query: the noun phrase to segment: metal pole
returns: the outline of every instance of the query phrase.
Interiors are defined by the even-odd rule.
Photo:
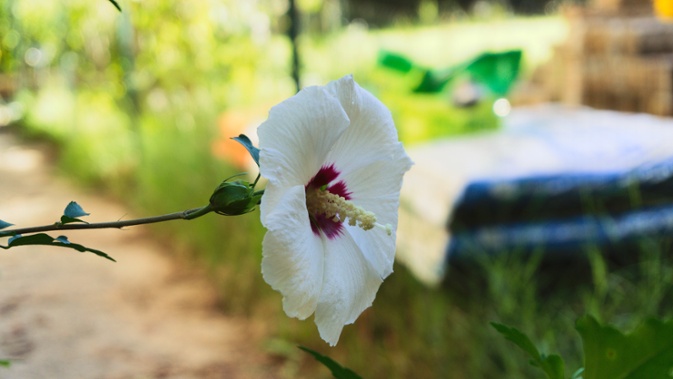
[[[297,93],[301,89],[299,69],[299,56],[297,39],[299,32],[299,15],[295,0],[289,0],[289,6],[288,13],[290,21],[290,27],[289,25],[288,35],[290,39],[292,48],[292,60],[291,75],[295,83]]]

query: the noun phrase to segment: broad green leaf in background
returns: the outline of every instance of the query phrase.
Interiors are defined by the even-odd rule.
[[[444,90],[447,84],[455,77],[458,72],[457,70],[448,69],[443,71],[431,70],[425,70],[425,71],[420,83],[418,85],[413,91],[415,93],[438,93]]]
[[[590,316],[584,316],[577,321],[576,328],[580,334],[583,342],[585,364],[584,379],[635,379],[646,378],[651,379],[670,378],[673,371],[673,320],[663,321],[652,319],[647,320],[632,332],[626,334],[609,325],[602,325],[594,318]]]
[[[385,67],[399,71],[403,73],[407,73],[414,69],[414,63],[410,60],[402,55],[391,52],[385,51],[380,51],[378,59],[379,64]]]
[[[0,367],[10,367],[11,364],[9,360],[0,360]]]
[[[517,49],[503,52],[486,52],[468,61],[462,62],[454,66],[442,69],[431,69],[420,67],[402,55],[383,51],[379,53],[379,64],[385,67],[393,69],[402,73],[408,73],[413,69],[423,73],[420,83],[413,89],[413,93],[437,93],[442,92],[448,83],[458,76],[464,74],[469,74],[474,82],[483,86],[496,96],[501,97],[508,93],[518,77],[522,55],[522,50]]]
[[[251,140],[245,135],[241,134],[237,137],[233,137],[232,139],[238,142],[244,146],[248,151],[251,155],[258,167],[259,167],[259,149],[253,145]]]
[[[413,90],[414,93],[438,93],[442,91],[451,80],[461,70],[455,67],[439,70],[429,69],[416,64],[406,57],[397,53],[386,51],[379,51],[378,63],[382,66],[406,74],[412,71],[422,73],[420,82]]]
[[[81,206],[72,200],[66,207],[60,221],[63,224],[78,222],[87,223],[80,219],[78,217],[88,216],[90,213],[85,212]]]
[[[360,376],[351,370],[342,366],[330,358],[326,356],[320,354],[308,348],[301,346],[298,347],[306,352],[310,354],[318,361],[328,368],[329,368],[334,378],[341,379],[362,379]]]
[[[518,76],[522,54],[522,50],[513,50],[497,53],[484,53],[468,64],[465,70],[470,73],[475,81],[484,85],[497,96],[505,96],[509,91]]]
[[[114,259],[105,253],[99,250],[88,248],[84,246],[70,242],[65,236],[61,236],[54,238],[44,233],[35,234],[26,236],[17,235],[9,239],[7,246],[0,245],[0,248],[4,249],[8,249],[19,246],[38,245],[56,246],[59,247],[70,248],[80,252],[89,252],[112,261],[116,262]]]
[[[549,379],[565,379],[565,372],[564,363],[561,357],[555,354],[547,356],[539,352],[538,350],[528,337],[518,330],[512,327],[492,322],[491,325],[508,340],[512,342],[530,355],[531,359],[531,365],[538,367],[544,371]]]

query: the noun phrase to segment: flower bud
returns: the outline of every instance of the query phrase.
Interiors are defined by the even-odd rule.
[[[261,195],[255,193],[253,185],[246,181],[240,180],[229,182],[225,180],[215,190],[211,196],[210,201],[210,205],[216,213],[229,216],[240,215],[253,211],[255,206],[259,204]]]

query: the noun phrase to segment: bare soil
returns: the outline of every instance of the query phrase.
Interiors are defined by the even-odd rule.
[[[124,230],[107,230],[66,233],[71,241],[104,251],[119,261],[114,263],[91,254],[53,247],[21,247],[0,251],[0,359],[10,359],[10,368],[0,368],[0,378],[126,379],[133,378],[274,378],[272,363],[261,347],[259,332],[250,321],[227,316],[218,310],[215,289],[195,269],[175,259],[140,226]],[[74,200],[92,214],[87,221],[108,221],[131,217],[127,209],[107,199],[76,189],[56,173],[44,149],[22,143],[10,133],[0,129],[0,219],[22,226],[50,224],[58,220],[68,202]]]

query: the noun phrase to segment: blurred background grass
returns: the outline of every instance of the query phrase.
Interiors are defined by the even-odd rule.
[[[284,34],[288,22],[286,1],[210,2],[145,0],[121,2],[122,14],[104,0],[45,2],[37,0],[1,0],[0,11],[2,121],[26,136],[51,140],[57,145],[59,170],[88,189],[117,198],[133,207],[138,216],[171,212],[202,205],[221,180],[247,168],[226,138],[253,128],[265,118],[270,106],[294,94],[294,84],[290,76],[291,44]],[[666,249],[643,242],[635,252],[641,256],[628,266],[614,269],[597,250],[587,252],[588,276],[575,276],[571,270],[554,275],[555,284],[539,272],[541,253],[527,257],[512,251],[482,259],[474,275],[432,289],[421,284],[402,266],[384,283],[375,302],[353,326],[347,326],[337,347],[331,350],[319,340],[312,322],[289,319],[282,313],[280,297],[265,284],[260,273],[262,227],[256,213],[234,218],[208,217],[187,223],[168,223],[152,228],[170,252],[205,268],[220,292],[222,312],[248,316],[261,324],[268,336],[261,347],[278,358],[281,377],[326,377],[325,371],[294,346],[301,343],[328,355],[368,378],[513,378],[538,377],[522,355],[487,325],[491,320],[511,325],[529,334],[546,351],[559,352],[568,359],[570,372],[581,366],[579,339],[574,331],[574,320],[586,312],[627,327],[646,315],[665,315],[671,312],[661,306],[670,300],[673,271]],[[465,61],[486,50],[523,49],[523,80],[531,76],[534,69],[550,58],[552,46],[566,38],[566,24],[556,12],[533,17],[517,15],[502,2],[481,2],[481,7],[467,13],[456,6],[442,12],[433,1],[421,1],[416,13],[373,29],[363,20],[320,22],[323,8],[334,2],[317,0],[299,2],[305,19],[298,43],[301,56],[302,85],[322,84],[350,73],[391,108],[403,140],[408,144],[498,127],[489,102],[470,109],[454,107],[445,93],[425,95],[411,93],[419,77],[413,73],[404,76],[377,65],[379,50],[396,51],[425,67],[442,68]]]

